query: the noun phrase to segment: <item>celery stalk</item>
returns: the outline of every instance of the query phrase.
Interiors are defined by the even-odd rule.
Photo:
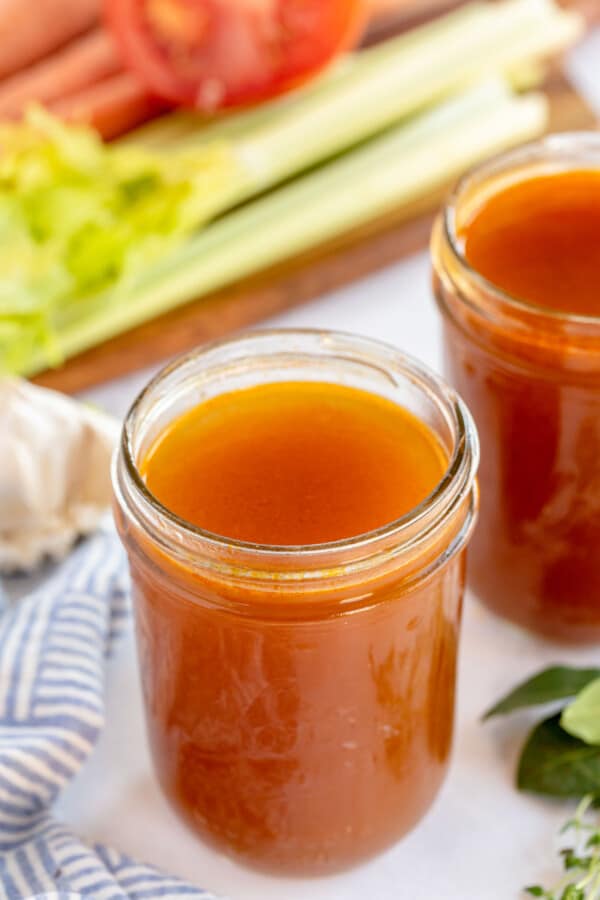
[[[339,79],[330,80],[317,95],[295,103],[287,116],[283,113],[270,120],[238,145],[238,152],[258,179],[269,185],[355,144],[420,109],[472,84],[488,74],[507,73],[529,60],[539,59],[567,45],[580,32],[580,17],[557,11],[553,4],[544,0],[504,0],[503,3],[470,5],[423,29],[428,36],[425,42],[414,32],[368,51]]]
[[[316,97],[324,84],[342,77],[361,57],[357,54],[349,54],[335,62],[324,72],[307,85],[281,97],[254,106],[208,118],[202,114],[191,111],[180,110],[167,114],[140,127],[121,138],[117,143],[121,145],[135,144],[156,149],[162,149],[184,142],[192,143],[235,139],[255,130],[281,114],[290,112],[300,100],[304,101],[310,97]]]
[[[416,199],[445,184],[466,167],[489,154],[538,134],[546,124],[547,104],[540,94],[514,99],[503,83],[495,81],[480,85],[426,113],[403,127],[399,127],[268,196],[255,201],[209,226],[155,269],[116,305],[109,302],[96,306],[96,312],[64,326],[59,333],[60,351],[67,357],[186,302],[291,256],[310,249],[393,208]],[[32,374],[44,367],[46,361],[39,355],[32,359],[27,374]]]

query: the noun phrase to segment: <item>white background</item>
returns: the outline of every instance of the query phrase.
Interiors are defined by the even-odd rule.
[[[431,813],[409,837],[372,863],[340,876],[308,881],[269,878],[241,868],[202,845],[181,826],[162,799],[152,774],[145,741],[133,643],[128,639],[108,671],[107,728],[92,759],[61,801],[60,814],[90,841],[104,841],[232,900],[441,900],[507,900],[519,897],[521,886],[553,875],[556,830],[571,808],[516,793],[512,784],[518,748],[532,719],[526,712],[498,725],[480,725],[479,718],[484,709],[517,680],[556,660],[568,663],[600,662],[600,652],[565,649],[537,640],[489,615],[468,597],[462,641],[457,732],[454,760],[450,775]],[[273,320],[274,325],[337,328],[387,340],[440,369],[439,324],[430,293],[427,254],[423,254],[391,267],[370,279]],[[600,111],[600,32],[596,32],[569,60],[570,72]],[[121,416],[148,376],[148,371],[90,392],[88,398]]]

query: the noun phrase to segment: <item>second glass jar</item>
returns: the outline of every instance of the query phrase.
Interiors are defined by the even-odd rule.
[[[502,616],[552,638],[569,642],[600,641],[600,317],[576,315],[529,304],[498,289],[468,264],[459,237],[462,225],[487,197],[520,180],[567,170],[600,169],[600,140],[597,135],[576,134],[552,137],[499,157],[468,174],[459,184],[435,225],[432,243],[435,294],[443,316],[447,375],[470,407],[479,431],[482,451],[480,520],[469,555],[470,583],[481,600]]]

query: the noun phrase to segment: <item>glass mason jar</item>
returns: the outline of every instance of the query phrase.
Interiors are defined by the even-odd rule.
[[[127,417],[114,472],[117,524],[129,557],[133,586],[139,655],[149,737],[159,781],[173,806],[200,835],[248,863],[262,868],[307,874],[342,868],[385,848],[411,828],[434,800],[448,764],[453,728],[456,659],[464,576],[464,552],[476,515],[477,438],[469,413],[455,393],[433,375],[392,348],[364,339],[324,331],[261,332],[196,351],[166,367],[138,397]],[[321,381],[358,387],[402,404],[428,424],[448,453],[448,470],[436,490],[410,514],[378,530],[336,543],[298,547],[253,545],[208,533],[177,518],[148,492],[137,468],[151,442],[178,414],[217,394],[274,381]]]
[[[495,287],[467,263],[457,234],[483,199],[519,180],[571,169],[600,168],[600,135],[575,134],[554,136],[497,157],[468,174],[458,184],[434,227],[432,246],[435,294],[443,316],[447,376],[471,408],[478,428],[482,447],[480,523],[469,554],[469,582],[479,598],[496,612],[539,633],[568,642],[600,641],[600,318],[554,311],[523,302]]]

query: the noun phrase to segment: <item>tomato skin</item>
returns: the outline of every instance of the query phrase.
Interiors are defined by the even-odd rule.
[[[368,5],[364,0],[105,0],[106,20],[121,49],[125,61],[152,93],[177,105],[184,105],[210,113],[222,108],[249,105],[289,91],[315,75],[359,38],[367,17]]]

